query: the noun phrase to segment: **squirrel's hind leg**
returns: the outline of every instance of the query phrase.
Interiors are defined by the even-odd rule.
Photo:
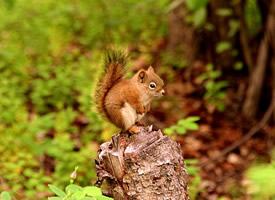
[[[131,134],[138,134],[140,131],[138,127],[139,126],[134,125],[132,126],[128,129],[128,132]]]
[[[140,120],[144,117],[145,113],[141,114],[138,114],[137,117],[135,124],[139,126],[145,126],[145,123],[141,121]]]
[[[121,110],[122,119],[124,130],[127,130],[129,133],[134,134],[139,133],[139,129],[135,124],[137,117],[136,111],[135,110],[131,105],[126,102]]]

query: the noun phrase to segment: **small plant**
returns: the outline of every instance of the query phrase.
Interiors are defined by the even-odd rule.
[[[181,134],[181,135],[185,134],[187,130],[198,130],[199,128],[198,124],[196,123],[200,118],[196,116],[192,116],[185,119],[179,120],[176,125],[174,125],[168,128],[164,129],[164,133],[166,133],[168,135],[172,135],[176,133]]]
[[[55,197],[50,197],[47,199],[52,200],[109,200],[113,199],[105,196],[103,196],[101,189],[94,186],[87,186],[83,188],[77,185],[71,184],[66,187],[65,192],[53,185],[49,185],[49,187],[53,193],[54,192],[57,196]]]
[[[207,0],[186,0],[186,6],[188,11],[191,12],[191,16],[190,14],[186,20],[188,21],[186,22],[191,22],[195,28],[199,28],[203,26],[205,24],[207,17],[207,6],[209,1]]]
[[[247,179],[249,180],[247,186],[247,192],[251,194],[255,200],[264,200],[275,199],[275,190],[274,192],[275,184],[275,163],[274,161],[270,163],[260,164],[258,164],[249,168],[246,172],[245,174]]]
[[[206,67],[206,72],[200,75],[200,79],[204,81],[206,81],[205,84],[206,94],[205,92],[204,99],[206,100],[207,104],[206,103],[207,108],[217,108],[217,110],[221,112],[225,110],[226,105],[224,102],[224,100],[226,97],[227,96],[225,90],[224,92],[224,88],[225,88],[229,85],[227,81],[219,81],[218,79],[221,75],[221,71],[219,70],[214,70],[213,68],[213,64],[207,64]]]
[[[79,167],[77,166],[74,171],[71,175],[71,178],[70,183],[65,189],[65,191],[63,191],[57,187],[53,185],[50,184],[48,185],[51,191],[56,195],[58,196],[54,197],[50,197],[47,199],[52,200],[111,200],[113,199],[105,196],[103,196],[101,189],[97,187],[93,186],[80,187],[80,186],[73,184],[77,176],[77,172]]]
[[[5,191],[3,192],[2,192],[0,196],[2,200],[11,200],[11,197],[9,193]]]
[[[201,178],[198,172],[200,168],[194,165],[198,163],[198,160],[196,159],[185,159],[186,168],[188,173],[191,177],[190,182],[188,185],[189,189],[189,193],[191,200],[196,200],[199,193],[202,190],[197,186],[199,186],[201,182]]]
[[[191,177],[189,185],[188,183],[189,189],[189,193],[192,200],[195,199],[200,191],[198,187],[201,182],[201,178],[199,174],[198,173],[199,167],[195,166],[195,164],[199,161],[196,159],[185,159],[186,168],[188,173]],[[197,130],[200,128],[197,122],[201,119],[197,116],[193,116],[189,117],[185,118],[187,119],[182,119],[177,122],[177,124],[163,130],[165,134],[175,136],[176,133],[183,135],[184,134],[189,130]]]

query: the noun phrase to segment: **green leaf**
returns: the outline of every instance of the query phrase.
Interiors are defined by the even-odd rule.
[[[237,70],[242,70],[243,68],[243,62],[239,61],[234,64],[234,69]]]
[[[15,1],[16,0],[4,0],[4,5],[5,5],[7,9],[12,9],[14,7]]]
[[[186,117],[185,121],[190,122],[194,122],[200,120],[200,117],[196,116],[191,116],[187,118]]]
[[[186,0],[185,3],[186,3],[186,7],[190,10],[194,11],[199,9],[203,7],[206,7],[208,3],[208,0]]]
[[[102,192],[100,188],[93,186],[88,186],[84,188],[83,192],[89,196],[101,196],[102,194]]]
[[[216,89],[219,90],[228,86],[229,86],[229,83],[226,81],[220,81],[216,83],[215,86]]]
[[[206,30],[210,31],[214,31],[215,30],[215,26],[214,25],[210,23],[206,23],[204,27]]]
[[[177,126],[184,126],[186,122],[186,119],[182,119],[183,120],[179,120],[177,123]]]
[[[5,191],[1,193],[1,199],[4,200],[11,200],[11,197],[8,192]]]
[[[77,200],[80,200],[86,196],[84,195],[86,195],[84,191],[77,191],[71,196]]]
[[[183,127],[177,126],[176,129],[177,133],[181,134],[182,135],[186,133],[186,131],[185,127]]]
[[[230,37],[234,36],[239,29],[240,25],[240,22],[238,20],[234,20],[232,18],[229,22],[229,26],[230,28],[228,33],[228,37]]]
[[[223,17],[232,15],[232,13],[233,13],[231,9],[225,8],[221,8],[216,10],[216,14],[220,16],[224,16]]]
[[[164,129],[164,133],[168,135],[172,135],[174,132],[172,128],[171,127],[169,128]]]
[[[221,71],[217,70],[215,71],[213,71],[209,73],[209,77],[213,79],[215,79],[219,77],[220,77],[221,73]]]
[[[77,191],[82,190],[82,187],[72,184],[71,184],[67,186],[65,190],[67,194],[68,193],[70,192],[73,193]]]
[[[209,81],[205,84],[207,85],[205,86],[207,90],[214,90],[212,89],[216,86],[215,85],[214,81]]]
[[[196,175],[199,169],[199,167],[195,167],[191,166],[193,167],[186,167],[189,175]]]
[[[185,128],[189,130],[198,130],[199,128],[198,124],[194,123],[186,122],[184,125]]]
[[[185,159],[185,162],[187,165],[192,164],[197,164],[198,163],[198,159]]]
[[[226,92],[220,91],[222,92],[218,92],[216,95],[216,98],[219,99],[223,99],[227,96]]]
[[[30,168],[26,168],[23,172],[24,175],[28,177],[30,177],[34,174],[32,170]]]
[[[212,71],[214,67],[212,63],[208,63],[206,66],[206,70],[208,71]]]
[[[65,193],[60,189],[53,185],[49,184],[48,186],[51,190],[53,192],[59,197],[63,197],[62,198],[66,196],[66,193]]]
[[[250,181],[251,182],[249,186],[248,186],[251,191],[251,193],[260,197],[256,199],[269,199],[274,198],[275,194],[274,187],[275,189],[275,170],[274,166],[270,163],[266,163],[264,164],[258,164],[249,168],[245,174],[246,176]]]
[[[229,42],[225,41],[221,42],[219,42],[216,47],[216,52],[218,53],[222,53],[224,51],[231,49],[231,44]]]
[[[63,200],[63,197],[49,197],[48,200]]]
[[[166,12],[169,12],[173,10],[178,7],[178,6],[184,2],[184,0],[174,0],[176,1],[172,1],[168,6],[167,5]]]
[[[207,15],[207,11],[205,7],[203,7],[199,9],[194,12],[193,17],[193,23],[195,27],[199,27],[203,25],[205,23]]]

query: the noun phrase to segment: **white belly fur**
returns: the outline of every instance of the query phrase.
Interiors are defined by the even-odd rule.
[[[139,115],[141,114],[137,114],[135,109],[128,103],[127,102],[123,105],[125,106],[121,109],[121,113],[124,120],[122,121],[124,121],[124,125],[126,130],[128,129],[138,121],[142,119],[143,118],[145,114]]]

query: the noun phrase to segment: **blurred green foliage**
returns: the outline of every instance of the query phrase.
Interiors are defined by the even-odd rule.
[[[247,176],[251,183],[247,189],[249,194],[250,193],[255,197],[252,199],[258,200],[262,200],[275,199],[275,194],[274,190],[275,186],[275,162],[272,162],[274,163],[257,165],[250,168],[247,172]]]
[[[95,0],[91,1],[82,0],[78,1],[52,0],[39,1],[33,0],[5,0],[0,2],[0,122],[0,163],[1,173],[0,178],[4,180],[4,185],[11,195],[21,199],[45,199],[50,192],[46,184],[51,183],[59,187],[63,187],[68,184],[66,177],[76,165],[80,165],[78,179],[80,185],[90,185],[95,175],[93,159],[96,155],[97,145],[93,144],[93,140],[101,140],[100,135],[102,124],[96,113],[91,108],[91,92],[94,88],[96,78],[100,70],[102,50],[111,45],[122,47],[135,42],[148,47],[158,38],[166,34],[166,25],[163,13],[169,0],[153,1],[124,0],[120,1]]]
[[[8,192],[2,192],[0,196],[2,200],[11,200],[11,197]]]
[[[220,77],[222,72],[219,70],[214,70],[214,65],[210,63],[206,65],[206,72],[201,74],[200,77],[201,80],[205,81],[205,85],[206,93],[205,92],[204,98],[206,101],[206,106],[211,109],[216,107],[218,111],[224,111],[226,105],[224,101],[227,95],[224,89],[229,86],[229,83],[226,81],[219,80]]]
[[[257,34],[262,27],[262,20],[261,13],[259,9],[259,7],[257,3],[257,0],[247,0],[245,6],[245,18],[248,28],[248,32],[250,35],[254,35]]]
[[[186,133],[188,129],[189,130],[197,130],[199,129],[199,125],[197,123],[200,119],[200,118],[196,116],[192,116],[190,117],[185,118],[187,119],[182,119],[178,121],[176,125],[171,126],[165,129],[164,128],[164,133],[166,133],[168,135],[172,135],[177,133],[182,135]]]
[[[264,162],[255,163],[246,171],[245,176],[247,180],[245,186],[246,184],[246,187],[247,193],[252,195],[253,199],[258,200],[267,200],[271,199],[274,200],[275,198],[275,190],[274,192],[275,184],[275,148],[271,153],[272,158],[271,156],[272,161],[269,163],[262,163]]]
[[[186,0],[186,6],[187,8],[192,14],[188,16],[187,21],[192,23],[194,26],[194,27],[198,28],[205,24],[205,22],[207,18],[207,10],[208,0]]]
[[[191,199],[192,200],[194,200],[198,198],[199,192],[203,191],[202,190],[199,186],[200,185],[202,181],[199,173],[200,167],[196,166],[197,163],[198,165],[198,160],[196,159],[185,159],[185,162],[188,173],[190,175],[191,179],[191,180],[188,186],[189,188],[189,195]]]

